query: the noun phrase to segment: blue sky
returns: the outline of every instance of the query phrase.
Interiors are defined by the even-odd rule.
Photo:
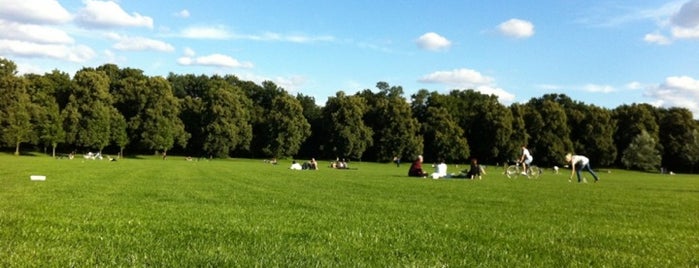
[[[148,75],[187,74],[230,74],[259,83],[268,79],[290,92],[313,96],[320,105],[341,89],[349,94],[366,89],[375,89],[376,82],[383,81],[403,87],[406,98],[420,89],[445,93],[453,89],[474,89],[487,94],[496,94],[504,105],[521,102],[550,93],[562,93],[585,103],[611,108],[624,104],[647,103],[664,107],[686,107],[699,117],[699,0],[592,1],[574,0],[527,1],[475,0],[423,1],[377,1],[363,0],[341,1],[297,0],[280,1],[262,0],[253,1],[133,0],[110,1],[90,0],[0,0],[0,56],[13,60],[21,73],[42,73],[57,69],[73,74],[82,67],[95,67],[107,63],[141,69]]]

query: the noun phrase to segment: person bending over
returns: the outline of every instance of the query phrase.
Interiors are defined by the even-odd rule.
[[[580,171],[584,169],[588,171],[594,178],[596,183],[599,179],[595,172],[592,170],[587,157],[580,155],[573,155],[569,152],[565,157],[567,163],[569,163],[571,167],[571,173],[568,180],[572,179],[574,172],[577,176],[578,182],[581,183],[581,176]]]

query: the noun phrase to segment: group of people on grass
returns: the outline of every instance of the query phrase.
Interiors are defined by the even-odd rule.
[[[481,179],[483,174],[485,176],[485,167],[480,165],[476,157],[471,157],[470,169],[464,170],[457,174],[451,174],[447,173],[447,165],[445,164],[443,159],[439,159],[437,165],[433,165],[435,168],[435,172],[430,174],[424,171],[422,166],[423,162],[423,156],[419,154],[413,163],[412,163],[408,172],[408,176],[415,177],[427,178],[428,176],[434,179],[445,178],[456,178]],[[571,173],[568,180],[571,181],[574,174],[577,176],[578,182],[586,182],[581,175],[581,171],[584,170],[588,171],[594,178],[594,182],[598,182],[599,178],[595,172],[591,168],[588,157],[581,155],[574,155],[571,153],[565,154],[565,161],[571,168]],[[533,156],[526,146],[522,146],[522,153],[519,160],[523,168],[522,174],[526,174],[527,169],[533,161]]]
[[[294,170],[318,170],[318,164],[315,158],[311,158],[311,160],[303,163],[303,164],[298,163],[296,160],[293,160],[291,165],[289,169]]]
[[[412,177],[420,177],[425,178],[429,176],[434,179],[445,178],[460,178],[477,179],[481,179],[485,172],[485,167],[481,166],[478,162],[477,158],[473,157],[471,159],[471,164],[469,169],[463,170],[457,174],[449,174],[447,171],[447,166],[443,159],[440,159],[436,165],[432,165],[435,167],[435,172],[430,174],[424,171],[422,167],[423,161],[423,156],[419,155],[415,161],[411,165],[409,170],[408,175]]]

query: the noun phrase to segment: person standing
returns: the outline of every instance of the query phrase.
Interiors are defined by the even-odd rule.
[[[533,159],[533,157],[530,152],[526,147],[526,145],[523,145],[522,148],[522,154],[520,160],[521,163],[523,168],[522,175],[526,175],[527,169],[528,166],[532,163]]]
[[[412,177],[426,177],[427,175],[422,168],[423,159],[423,155],[419,155],[415,161],[411,164],[408,175]]]
[[[580,155],[575,155],[568,153],[565,157],[566,162],[570,164],[571,168],[571,173],[569,177],[569,181],[572,179],[574,172],[577,176],[578,182],[581,183],[581,176],[580,171],[584,169],[588,171],[594,178],[596,183],[599,179],[595,172],[592,169],[589,163],[589,159],[587,157]]]

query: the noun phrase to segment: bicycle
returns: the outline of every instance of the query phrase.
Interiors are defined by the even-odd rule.
[[[525,174],[522,174],[522,169],[520,166],[520,162],[516,162],[515,165],[511,165],[505,168],[505,175],[509,178],[516,178],[521,175],[525,176],[530,179],[535,179],[539,178],[542,172],[540,168],[535,165],[529,165]]]

